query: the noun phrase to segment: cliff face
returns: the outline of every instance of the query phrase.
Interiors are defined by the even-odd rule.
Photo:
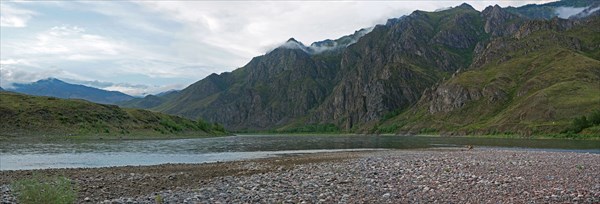
[[[263,56],[256,57],[245,66],[231,73],[224,73],[220,75],[214,74],[200,81],[181,91],[179,95],[170,101],[154,108],[167,113],[176,114],[192,118],[200,117],[210,121],[223,123],[228,128],[238,130],[251,129],[256,130],[267,129],[287,123],[299,117],[306,115],[309,110],[320,104],[329,93],[339,67],[333,62],[338,57],[331,53],[313,57],[301,49],[280,47]]]
[[[447,75],[457,70],[468,66],[467,59],[477,43],[484,33],[478,12],[466,5],[445,11],[433,13],[418,11],[394,23],[375,27],[373,31],[365,36],[357,43],[349,47],[347,51],[342,54],[341,65],[342,78],[326,101],[317,109],[312,117],[313,122],[325,122],[337,124],[345,129],[350,129],[357,125],[378,121],[383,115],[392,110],[403,109],[415,103],[420,97],[422,91]]]
[[[364,29],[336,40],[326,40],[306,46],[292,38],[280,47],[262,56],[256,57],[245,66],[229,73],[213,74],[175,94],[151,109],[193,118],[200,117],[213,122],[218,122],[233,130],[262,130],[273,129],[284,130],[313,124],[332,125],[346,131],[418,132],[424,129],[460,133],[479,131],[531,131],[536,128],[541,131],[553,131],[565,125],[570,118],[592,109],[600,109],[600,99],[593,93],[600,92],[597,85],[600,49],[598,18],[592,4],[581,18],[563,19],[548,17],[534,18],[535,11],[541,9],[554,9],[568,4],[549,3],[538,7],[529,5],[522,8],[505,8],[490,6],[480,12],[465,4],[439,12],[416,11],[409,15],[390,20],[384,25],[378,25],[371,29]],[[584,4],[588,1],[577,1],[576,5]]]

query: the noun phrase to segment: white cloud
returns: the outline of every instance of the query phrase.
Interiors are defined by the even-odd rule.
[[[585,10],[588,7],[578,7],[580,8],[574,7],[558,7],[556,10],[556,15],[557,13],[558,17],[565,19],[568,19],[570,16],[578,14]]]
[[[126,83],[118,83],[99,81],[98,80],[90,81],[71,79],[62,79],[69,83],[79,84],[111,91],[118,91],[129,95],[136,96],[142,96],[150,94],[155,94],[171,90],[179,90],[185,88],[184,84],[155,85],[136,84]]]
[[[0,27],[15,27],[19,28],[26,27],[28,22],[32,17],[33,16],[37,14],[36,12],[24,9],[19,8],[4,2],[0,3]]]
[[[8,65],[2,64],[0,67],[0,86],[4,88],[11,88],[13,83],[29,83],[34,82],[38,80],[52,77],[53,78],[67,77],[76,78],[85,78],[85,77],[60,69],[39,69],[28,67]]]
[[[9,59],[11,58],[7,59],[0,60],[0,65],[17,65],[32,66],[36,66],[36,65],[32,63],[25,59]]]
[[[242,66],[255,56],[264,54],[273,48],[293,37],[306,44],[327,39],[333,39],[350,34],[359,29],[385,23],[387,19],[399,17],[408,14],[417,9],[422,10],[433,11],[437,9],[460,5],[463,1],[359,1],[355,2],[347,1],[310,1],[306,2],[270,1],[244,1],[240,2],[220,1],[139,1],[138,4],[151,11],[182,24],[185,29],[175,32],[177,36],[175,40],[183,43],[175,43],[179,50],[186,52],[200,53],[199,58],[208,60],[210,64],[221,67],[228,71],[234,68]],[[530,3],[541,3],[549,1],[466,1],[477,9],[481,10],[490,5],[498,4],[502,6],[513,5],[522,5]],[[203,50],[202,46],[212,48]]]
[[[42,1],[2,2],[2,30],[0,63],[2,67],[1,83],[33,81],[50,76],[58,78],[69,78],[86,81],[102,80],[114,83],[143,84],[150,88],[122,85],[114,85],[113,89],[131,93],[154,92],[169,86],[183,87],[212,73],[219,73],[241,67],[253,57],[263,54],[292,37],[306,44],[327,39],[334,39],[394,18],[411,13],[415,9],[431,11],[441,8],[460,5],[463,1],[366,1],[348,2],[344,1],[304,2],[280,1],[243,1],[239,2],[223,1]],[[466,1],[480,11],[488,5],[517,6],[532,3],[544,3],[539,1]],[[28,26],[21,29],[4,29],[5,26]]]
[[[83,28],[75,26],[55,26],[45,31],[38,33],[32,38],[7,41],[2,43],[2,58],[15,57],[26,59],[30,61],[45,61],[49,59],[56,60],[83,60],[106,59],[122,54],[129,49],[122,44],[116,41],[100,36],[91,34],[87,34]]]
[[[308,44],[329,38],[335,38],[352,33],[361,28],[370,27],[377,23],[384,23],[386,18],[396,17],[411,11],[413,9],[392,9],[392,4],[401,4],[397,2],[379,2],[375,4],[367,2],[202,2],[177,2],[146,1],[138,3],[147,8],[163,15],[167,18],[174,19],[186,26],[179,36],[178,40],[186,41],[188,46],[208,46],[221,50],[234,57],[244,59],[225,64],[232,68],[241,66],[255,56],[263,54],[271,48],[292,37]],[[206,55],[212,55],[208,51]]]
[[[106,90],[114,91],[118,91],[133,96],[144,96],[150,94],[156,94],[172,90],[179,90],[185,88],[186,85],[180,84],[175,84],[160,86],[140,86],[127,84],[123,83],[118,83],[120,84],[115,84],[112,86],[104,88]]]

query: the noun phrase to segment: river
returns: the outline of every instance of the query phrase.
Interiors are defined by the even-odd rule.
[[[0,170],[9,170],[61,168],[99,167],[138,165],[151,165],[169,163],[201,163],[263,158],[291,154],[340,151],[357,151],[383,149],[404,149],[446,147],[462,147],[466,145],[473,145],[477,148],[493,148],[542,151],[572,151],[579,152],[600,153],[600,141],[536,139],[509,139],[462,137],[391,136],[346,135],[246,135],[224,137],[189,139],[163,140],[103,140],[81,141],[27,142],[4,141],[0,143]]]

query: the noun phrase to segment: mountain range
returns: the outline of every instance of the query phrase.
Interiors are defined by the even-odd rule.
[[[92,87],[81,85],[68,83],[55,78],[47,78],[31,83],[14,83],[11,88],[5,89],[9,91],[26,94],[37,96],[48,96],[66,99],[82,99],[96,103],[109,104],[114,104],[118,102],[131,100],[135,98],[135,97],[116,91],[109,91]]]
[[[545,4],[503,8],[498,6],[489,6],[481,12],[466,4],[437,12],[415,11],[409,15],[388,20],[386,24],[364,29],[339,39],[316,42],[308,46],[292,38],[281,46],[261,56],[255,57],[246,65],[231,72],[211,75],[178,92],[162,96],[155,96],[121,104],[124,106],[144,108],[194,119],[199,118],[224,124],[226,128],[237,131],[311,131],[315,130],[390,133],[487,134],[513,133],[530,135],[559,132],[569,125],[570,121],[600,108],[600,3],[592,0],[567,0]],[[582,10],[565,18],[560,9],[569,7]]]

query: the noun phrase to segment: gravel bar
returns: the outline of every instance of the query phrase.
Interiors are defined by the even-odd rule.
[[[470,150],[453,148],[447,149],[396,150],[356,152],[344,152],[291,155],[275,158],[208,164],[173,164],[150,166],[79,169],[57,169],[14,171],[1,171],[0,181],[3,203],[10,203],[15,201],[9,184],[15,180],[29,177],[34,174],[67,176],[79,185],[79,202],[100,203],[155,203],[158,197],[164,203],[600,203],[600,154],[562,152],[520,151],[485,149]]]

